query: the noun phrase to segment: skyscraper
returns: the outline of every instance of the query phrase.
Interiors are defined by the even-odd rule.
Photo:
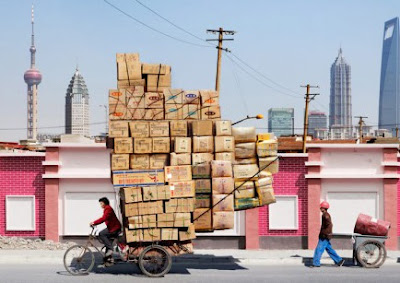
[[[310,111],[309,115],[308,116],[308,133],[311,135],[315,136],[315,131],[316,129],[321,130],[327,129],[327,117],[325,113],[324,112],[316,111]]]
[[[89,119],[89,95],[87,87],[83,78],[77,67],[74,74],[72,77],[67,89],[66,98],[66,111],[65,115],[66,121],[65,130],[66,134],[78,134],[86,136],[90,136]]]
[[[333,130],[345,138],[350,138],[352,135],[352,113],[351,90],[351,67],[345,60],[342,54],[342,50],[340,47],[338,55],[331,67],[330,76],[331,76],[330,95],[330,103],[329,126],[331,130]]]
[[[292,108],[270,108],[268,111],[268,126],[269,132],[270,132],[274,133],[277,137],[285,135],[293,135],[294,119],[294,109]]]
[[[379,111],[379,129],[390,129],[398,127],[400,123],[400,77],[400,69],[399,28],[399,18],[395,18],[385,22],[384,29],[382,54],[380,88]]]
[[[40,72],[35,67],[35,57],[36,49],[34,39],[34,8],[32,5],[31,23],[32,27],[31,40],[31,48],[30,46],[31,60],[30,69],[24,73],[24,79],[27,85],[27,139],[33,140],[37,140],[37,92],[38,86],[42,80],[42,76]]]

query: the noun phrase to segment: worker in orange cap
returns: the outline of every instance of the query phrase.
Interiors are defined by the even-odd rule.
[[[322,213],[322,220],[318,244],[315,250],[313,260],[313,265],[310,267],[320,267],[320,259],[325,249],[329,255],[335,263],[337,265],[340,267],[344,264],[344,259],[341,258],[332,247],[330,241],[332,234],[332,228],[333,226],[330,215],[327,211],[329,208],[329,202],[323,201],[320,205],[320,210]]]

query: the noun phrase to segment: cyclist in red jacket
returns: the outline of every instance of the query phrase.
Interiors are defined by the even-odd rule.
[[[99,234],[99,237],[104,244],[106,248],[106,257],[111,256],[113,252],[112,249],[112,245],[111,238],[117,238],[121,230],[121,225],[113,209],[109,204],[108,198],[104,197],[99,199],[100,206],[103,208],[103,216],[100,218],[90,223],[90,226],[98,225],[105,222],[107,228],[103,229]]]

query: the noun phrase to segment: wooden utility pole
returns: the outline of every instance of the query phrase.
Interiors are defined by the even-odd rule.
[[[304,124],[303,139],[303,153],[306,153],[306,140],[308,133],[308,110],[310,101],[314,99],[315,97],[315,96],[319,95],[318,93],[312,94],[310,94],[310,88],[320,88],[317,86],[312,86],[309,84],[305,85],[307,86],[300,86],[302,87],[306,87],[305,104]]]
[[[207,30],[208,33],[218,34],[218,39],[207,39],[207,41],[218,41],[218,46],[215,47],[218,49],[217,65],[216,80],[215,90],[219,92],[220,88],[220,81],[221,63],[222,51],[230,52],[227,48],[223,48],[222,45],[223,41],[230,40],[228,41],[232,41],[235,39],[231,38],[228,38],[224,39],[223,37],[224,33],[226,35],[233,35],[237,32],[230,30],[224,30],[220,27],[218,30],[210,29]]]
[[[362,143],[363,134],[361,133],[363,133],[362,129],[363,131],[363,126],[364,122],[363,118],[369,118],[365,116],[355,116],[355,118],[359,118],[359,123],[358,121],[359,127],[359,135],[360,143]]]

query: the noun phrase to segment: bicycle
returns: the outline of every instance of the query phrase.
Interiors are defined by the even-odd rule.
[[[129,249],[126,255],[121,251],[119,238],[123,235],[121,234],[113,239],[113,248],[114,254],[110,257],[105,257],[104,246],[100,249],[94,244],[94,240],[98,239],[98,238],[95,232],[95,227],[92,226],[92,231],[90,232],[88,240],[85,245],[75,245],[70,247],[64,254],[64,267],[70,274],[76,276],[89,274],[93,268],[95,263],[95,256],[92,249],[94,249],[103,256],[104,266],[107,267],[114,265],[116,263],[124,263],[129,262],[137,264],[142,273],[150,277],[161,277],[168,273],[172,266],[172,258],[169,252],[162,246],[155,243],[151,243],[143,245],[140,242],[138,246]],[[114,256],[118,253],[118,257]]]

